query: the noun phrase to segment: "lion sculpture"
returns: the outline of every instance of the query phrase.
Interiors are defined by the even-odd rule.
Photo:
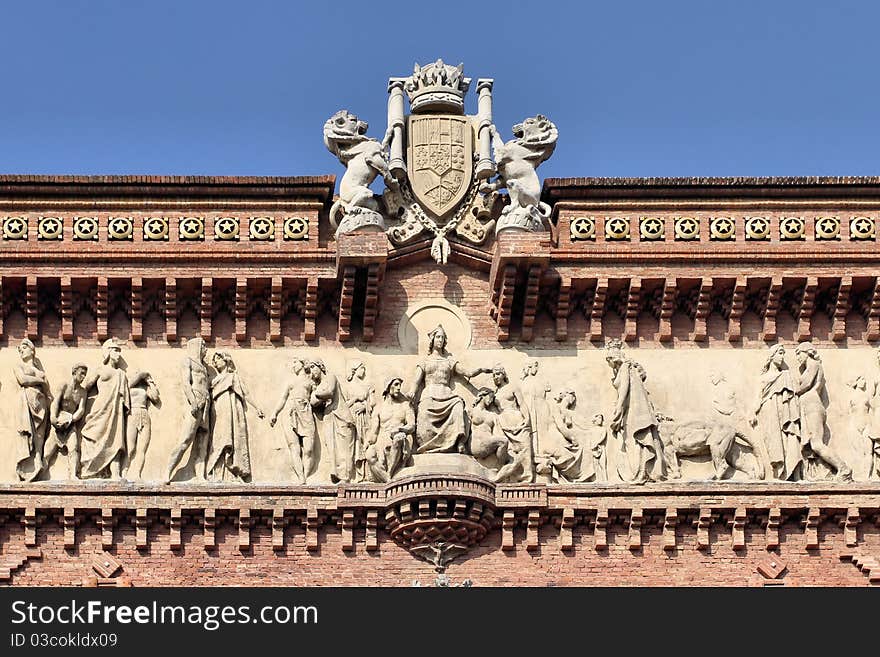
[[[505,143],[494,124],[489,126],[496,165],[498,169],[498,177],[495,181],[481,185],[481,191],[495,193],[505,187],[508,191],[510,202],[504,209],[496,227],[496,231],[509,227],[525,228],[529,230],[542,230],[544,220],[550,216],[550,207],[540,201],[541,186],[536,170],[539,164],[549,159],[555,148],[558,137],[558,131],[555,125],[543,115],[538,115],[513,126],[514,139]]]
[[[670,478],[677,479],[681,477],[680,457],[710,454],[714,470],[712,479],[723,480],[729,466],[756,479],[763,479],[765,474],[762,462],[757,458],[758,452],[750,437],[739,431],[729,423],[717,420],[689,420],[676,422],[672,418],[657,414],[659,434]],[[741,457],[732,449],[737,439],[748,445],[756,456],[756,467],[748,468],[741,461]]]
[[[338,232],[346,232],[362,225],[378,225],[384,228],[382,217],[378,210],[378,204],[369,185],[381,174],[388,187],[397,187],[397,182],[390,174],[386,152],[394,132],[390,126],[382,142],[366,136],[368,124],[346,110],[340,110],[325,122],[323,130],[324,143],[346,168],[340,182],[339,198],[332,206],[329,219]],[[340,213],[344,214],[351,221],[340,220]]]

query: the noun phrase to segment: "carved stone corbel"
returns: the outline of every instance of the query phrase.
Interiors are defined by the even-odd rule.
[[[851,275],[846,275],[841,278],[835,303],[832,325],[832,340],[838,342],[846,339],[846,318],[851,308],[851,294],[853,282]]]
[[[782,293],[782,281],[781,277],[773,277],[767,292],[767,299],[764,311],[763,326],[761,337],[765,342],[771,342],[775,341],[777,337],[776,324],[776,317],[780,302]]]
[[[703,507],[699,511],[699,515],[695,523],[697,530],[696,545],[698,550],[708,550],[711,545],[710,531],[713,513],[711,508]]]
[[[747,523],[747,509],[744,507],[738,507],[735,511],[731,521],[732,541],[732,546],[735,551],[746,548],[745,527]]]
[[[575,510],[571,507],[566,507],[563,511],[560,527],[560,536],[559,534],[560,548],[563,551],[572,551],[574,548],[574,536],[573,529],[576,524]]]
[[[766,529],[766,548],[770,550],[778,548],[780,544],[779,529],[783,521],[781,509],[777,508],[771,508],[768,513]]]
[[[528,514],[526,536],[526,549],[530,552],[534,552],[538,550],[540,546],[539,539],[539,529],[542,523],[541,513],[537,510],[530,510]]]
[[[663,527],[663,546],[665,551],[673,551],[677,549],[677,527],[679,520],[678,510],[673,508],[666,509]]]
[[[844,521],[844,531],[845,543],[847,547],[858,547],[858,526],[861,521],[860,509],[857,507],[850,507],[847,511]]]
[[[808,277],[804,287],[803,296],[798,314],[797,337],[799,341],[809,340],[811,336],[811,320],[815,306],[815,299],[818,288],[818,277]]]
[[[806,517],[803,522],[805,533],[805,545],[806,549],[819,549],[819,541],[818,530],[822,520],[822,516],[819,508],[812,507],[808,511]]]
[[[251,547],[251,529],[254,523],[254,519],[251,515],[251,509],[247,508],[240,508],[238,516],[238,549],[243,552],[248,551]]]
[[[274,551],[283,551],[285,546],[285,528],[287,524],[287,519],[285,516],[285,509],[282,507],[274,507],[271,523],[272,525],[272,547]]]
[[[368,510],[366,514],[366,530],[365,545],[368,552],[374,551],[378,550],[379,545],[378,538],[378,512],[375,510]]]
[[[355,543],[354,536],[354,530],[356,522],[354,510],[343,510],[341,520],[342,538],[341,542],[343,551],[350,552],[354,550]]]
[[[627,296],[625,315],[624,338],[628,343],[637,340],[637,322],[640,309],[642,282],[640,278],[631,278],[629,284]]]
[[[731,302],[731,307],[728,325],[728,334],[727,338],[729,342],[740,342],[742,339],[742,317],[744,313],[746,300],[748,289],[748,283],[746,277],[737,277],[733,290]]]
[[[164,305],[165,325],[166,342],[173,343],[177,341],[177,287],[175,278],[166,278],[165,283],[165,301]]]
[[[596,285],[593,302],[589,318],[589,330],[590,340],[594,342],[601,341],[603,338],[602,319],[604,315],[608,292],[609,282],[608,278],[599,278]]]
[[[639,551],[642,547],[641,529],[644,519],[643,509],[639,508],[632,508],[630,516],[628,538],[628,548],[632,551]]]
[[[136,547],[139,549],[144,549],[148,547],[148,530],[151,523],[151,520],[148,514],[148,510],[144,508],[137,508],[135,516],[136,540]]]
[[[598,551],[604,550],[608,548],[608,536],[609,512],[607,507],[601,507],[596,510],[596,515],[594,527],[594,548]]]
[[[505,551],[511,551],[515,549],[514,536],[514,530],[516,523],[515,513],[512,511],[504,511],[502,518],[502,541],[501,548]]]
[[[678,288],[676,278],[666,278],[664,285],[660,311],[658,338],[660,342],[671,342],[673,338],[671,320],[675,310]]]

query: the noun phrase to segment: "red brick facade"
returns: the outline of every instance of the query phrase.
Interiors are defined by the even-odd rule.
[[[880,336],[880,278],[874,233],[861,220],[880,223],[880,178],[831,179],[547,180],[543,199],[553,207],[554,229],[547,234],[505,233],[479,247],[454,241],[449,264],[441,268],[429,256],[430,239],[394,249],[380,232],[332,237],[325,218],[333,196],[334,177],[286,178],[61,177],[7,176],[0,178],[0,217],[20,217],[27,225],[26,237],[4,226],[0,267],[0,341],[4,348],[27,336],[42,346],[95,346],[112,334],[143,350],[200,336],[216,347],[357,346],[376,350],[397,348],[397,324],[409,303],[440,295],[461,309],[473,327],[472,349],[596,349],[613,337],[647,348],[757,349],[778,340],[844,347],[875,345]],[[0,485],[0,582],[16,585],[407,585],[433,581],[435,567],[409,553],[391,534],[413,519],[471,518],[487,531],[475,547],[448,564],[448,577],[487,586],[682,585],[869,585],[880,581],[880,488],[875,484],[659,484],[648,487],[485,486],[475,493],[464,479],[452,477],[418,493],[413,482],[342,487],[242,486],[213,491],[209,487],[39,483]],[[146,239],[145,222],[153,216],[167,219],[168,239]],[[238,239],[216,240],[218,221],[225,216],[238,220]],[[38,228],[45,217],[57,217],[63,226],[60,238],[42,238]],[[186,240],[180,231],[187,216],[204,221],[204,236]],[[76,239],[79,217],[97,218],[97,238]],[[614,218],[628,223],[630,237],[614,240],[606,229]],[[111,221],[130,218],[131,237],[112,239]],[[661,220],[661,234],[646,239],[642,221],[649,216]],[[251,223],[264,216],[275,229],[270,237],[252,232]],[[753,217],[765,219],[766,240],[747,228]],[[95,565],[107,553],[117,562],[105,577]],[[718,217],[729,218],[731,231],[719,230]]]

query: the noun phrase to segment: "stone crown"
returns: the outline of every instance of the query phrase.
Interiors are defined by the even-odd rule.
[[[406,80],[405,89],[409,98],[412,112],[427,111],[450,111],[461,114],[464,110],[464,96],[470,87],[471,79],[463,77],[463,63],[456,67],[444,64],[441,58],[436,61],[423,67],[416,63],[414,73]]]

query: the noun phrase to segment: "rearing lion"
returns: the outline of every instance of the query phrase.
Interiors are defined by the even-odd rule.
[[[520,209],[530,213],[534,207],[542,216],[549,216],[549,207],[540,201],[541,185],[535,170],[539,164],[547,160],[553,153],[558,137],[558,131],[555,125],[543,115],[538,115],[513,126],[512,131],[515,138],[505,143],[495,125],[490,125],[495,162],[498,169],[498,177],[493,183],[486,183],[481,186],[482,192],[496,192],[503,187],[508,189],[510,205],[504,209],[504,213],[514,212]]]
[[[377,175],[381,175],[389,187],[397,187],[397,181],[391,176],[386,155],[386,151],[393,135],[393,130],[390,126],[382,142],[366,136],[368,124],[346,110],[340,110],[325,122],[323,130],[324,142],[329,151],[347,168],[340,181],[339,198],[333,205],[330,212],[330,221],[334,227],[338,226],[338,215],[340,211],[351,212],[353,208],[362,208],[374,211],[378,211],[378,205],[369,186],[375,179]]]

